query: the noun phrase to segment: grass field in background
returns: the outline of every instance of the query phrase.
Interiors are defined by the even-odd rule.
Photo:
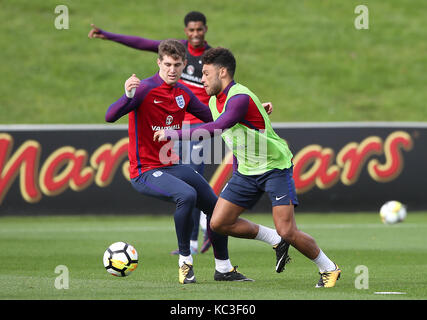
[[[168,253],[177,247],[172,216],[136,216],[10,217],[0,218],[0,250],[2,258],[0,277],[0,299],[92,299],[205,300],[231,300],[346,299],[351,300],[380,299],[427,299],[427,249],[425,245],[425,235],[427,231],[427,212],[410,213],[403,223],[388,226],[381,223],[377,214],[297,214],[296,219],[300,229],[312,235],[326,254],[332,258],[343,269],[342,276],[334,289],[314,289],[319,277],[317,267],[293,248],[290,249],[291,262],[283,273],[278,274],[274,272],[275,256],[271,247],[258,241],[229,238],[230,261],[245,275],[256,280],[252,283],[237,283],[217,282],[213,280],[214,266],[212,248],[206,253],[193,256],[197,283],[183,286],[178,283],[178,272],[177,257]],[[129,277],[119,278],[109,275],[103,267],[102,258],[105,249],[115,241],[127,241],[135,246],[139,254],[140,265]],[[66,265],[69,271],[69,289],[57,290],[54,285],[56,276],[55,269],[57,265]],[[367,266],[369,274],[369,289],[355,289],[356,266]],[[256,222],[272,226],[271,214],[243,215]],[[374,293],[383,291],[404,292],[400,295],[379,295]]]
[[[369,30],[355,30],[354,23],[356,16],[354,9],[361,1],[311,0],[271,1],[267,3],[258,0],[230,1],[223,0],[202,2],[194,0],[127,1],[125,5],[119,1],[60,1],[68,6],[70,29],[58,30],[54,27],[56,0],[5,0],[1,2],[0,18],[2,22],[0,37],[0,71],[2,82],[0,89],[0,124],[29,123],[103,123],[105,111],[123,92],[123,83],[133,72],[142,78],[156,73],[155,54],[136,50],[108,41],[89,40],[87,36],[91,22],[111,32],[143,36],[151,39],[184,38],[183,17],[190,10],[200,10],[207,15],[209,30],[206,37],[210,45],[228,47],[235,53],[238,63],[236,79],[250,88],[263,100],[275,103],[272,121],[427,121],[426,92],[427,43],[425,39],[425,22],[427,18],[427,2],[423,0],[402,1],[398,0],[372,0],[367,3],[369,10]]]

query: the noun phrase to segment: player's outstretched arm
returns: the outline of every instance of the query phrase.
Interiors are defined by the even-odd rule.
[[[133,48],[146,51],[158,52],[158,47],[161,41],[159,40],[153,40],[135,36],[126,35],[111,33],[99,28],[93,24],[91,24],[91,29],[89,32],[88,37],[91,39],[97,38],[114,41]]]
[[[134,73],[130,78],[126,80],[125,85],[125,94],[115,102],[111,104],[106,113],[105,118],[106,122],[115,122],[124,115],[132,111],[138,107],[141,103],[143,99],[144,93],[145,88],[139,83],[141,82]]]

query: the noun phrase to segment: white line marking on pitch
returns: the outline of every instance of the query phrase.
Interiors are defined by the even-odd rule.
[[[378,294],[389,295],[393,295],[406,294],[406,292],[374,292],[374,294]]]

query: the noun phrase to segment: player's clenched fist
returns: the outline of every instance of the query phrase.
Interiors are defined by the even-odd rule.
[[[89,32],[88,36],[90,39],[94,38],[98,38],[105,39],[106,37],[101,33],[100,29],[93,24],[91,24],[92,29]]]
[[[268,115],[272,113],[273,109],[273,104],[270,102],[265,102],[267,103],[262,103],[262,105],[267,113]]]
[[[165,130],[159,130],[155,132],[153,137],[153,141],[158,142],[162,141],[166,141],[167,140],[165,136]]]
[[[126,80],[125,85],[125,87],[126,91],[130,91],[134,88],[136,88],[138,87],[140,83],[140,79],[136,77],[135,73],[134,75],[133,73],[132,76]]]
[[[138,87],[140,83],[140,79],[135,76],[137,75],[133,74],[132,75],[132,76],[126,80],[125,85],[125,93],[128,98],[133,98],[134,95],[137,87]]]

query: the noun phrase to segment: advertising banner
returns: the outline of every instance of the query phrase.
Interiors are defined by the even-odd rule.
[[[174,204],[143,196],[134,190],[129,182],[128,146],[127,125],[0,125],[0,215],[95,214],[173,214]],[[408,210],[427,210],[427,194],[422,184],[427,177],[427,123],[274,123],[273,126],[278,135],[287,141],[293,154],[294,178],[300,204],[296,212],[342,212],[377,211],[386,200],[397,200],[407,205]],[[232,157],[219,136],[204,145],[205,177],[218,195],[232,173]],[[271,212],[271,204],[265,195],[251,212]]]

